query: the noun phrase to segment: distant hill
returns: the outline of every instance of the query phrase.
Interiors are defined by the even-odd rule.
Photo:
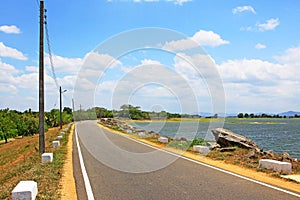
[[[290,111],[281,113],[277,114],[280,116],[284,116],[291,117],[296,115],[300,115],[300,112],[293,111]]]

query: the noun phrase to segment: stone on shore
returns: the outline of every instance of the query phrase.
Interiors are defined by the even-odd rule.
[[[210,152],[209,147],[200,145],[194,145],[193,147],[193,151],[196,152],[203,154],[208,154]]]
[[[263,150],[257,144],[250,139],[246,137],[235,133],[229,130],[222,128],[215,128],[217,129],[213,129],[212,132],[214,136],[216,141],[221,147],[221,148],[232,147],[236,146],[242,148],[249,149],[253,149],[258,152],[260,152]]]
[[[262,168],[275,171],[281,173],[288,174],[292,173],[292,164],[288,162],[283,162],[275,160],[267,159],[262,159],[260,160],[259,161],[259,168]]]
[[[158,140],[159,142],[164,143],[168,143],[168,138],[166,137],[159,137]]]

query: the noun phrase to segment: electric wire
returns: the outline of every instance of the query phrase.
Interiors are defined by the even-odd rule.
[[[48,27],[47,18],[45,14],[45,28],[46,36],[48,51],[49,57],[52,73],[53,78],[55,82],[57,89],[59,89],[59,85],[57,79],[54,67],[52,54],[51,49],[49,34]]]

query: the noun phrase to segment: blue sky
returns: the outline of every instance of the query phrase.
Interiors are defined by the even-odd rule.
[[[299,33],[300,21],[300,2],[296,0],[254,1],[215,0],[209,1],[185,0],[92,0],[78,1],[45,0],[45,5],[54,64],[58,84],[68,91],[63,94],[65,105],[70,107],[74,92],[75,83],[84,61],[98,45],[125,31],[149,27],[157,27],[177,31],[194,41],[210,56],[221,78],[225,96],[224,104],[227,113],[246,112],[267,112],[276,113],[289,110],[300,110],[299,96],[300,92],[300,37]],[[11,0],[0,3],[0,108],[8,108],[22,110],[30,108],[37,111],[38,105],[38,55],[39,13],[38,0]],[[126,74],[144,64],[167,65],[182,75],[197,94],[198,108],[190,107],[188,112],[211,112],[212,108],[209,89],[204,86],[208,84],[198,76],[198,82],[195,74],[191,74],[189,68],[178,59],[179,54],[171,54],[154,51],[138,51],[116,59],[116,66],[106,71],[102,80],[98,80],[98,89],[94,92],[95,106],[113,107],[112,96],[116,85],[121,83]],[[157,85],[149,85],[136,91],[128,102],[139,104],[145,109],[151,110],[155,107],[174,112],[180,111],[180,106],[175,103],[175,99],[166,101],[166,93],[172,99],[172,89]],[[45,64],[46,110],[58,107],[58,90],[52,75],[47,48],[45,48]],[[186,40],[179,41],[173,40],[162,43],[160,47],[172,51],[177,45],[192,48]],[[149,99],[148,94],[152,94],[155,99]],[[116,105],[127,102],[120,101]],[[86,108],[92,105],[85,105]]]

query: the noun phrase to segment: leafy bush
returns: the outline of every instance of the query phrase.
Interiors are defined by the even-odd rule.
[[[13,138],[17,136],[25,136],[32,135],[38,133],[39,125],[39,117],[38,112],[32,112],[31,110],[23,112],[24,113],[13,110],[9,110],[8,108],[0,110],[0,140],[6,140],[6,143],[8,138]],[[49,112],[45,112],[45,132],[48,128],[59,126],[60,114],[58,109],[53,109]],[[73,118],[72,114],[69,109],[65,109],[65,112],[62,113],[63,124],[66,124],[72,122]]]
[[[190,146],[197,145],[202,145],[206,142],[208,141],[205,140],[200,138],[198,139],[194,139],[191,144]]]

